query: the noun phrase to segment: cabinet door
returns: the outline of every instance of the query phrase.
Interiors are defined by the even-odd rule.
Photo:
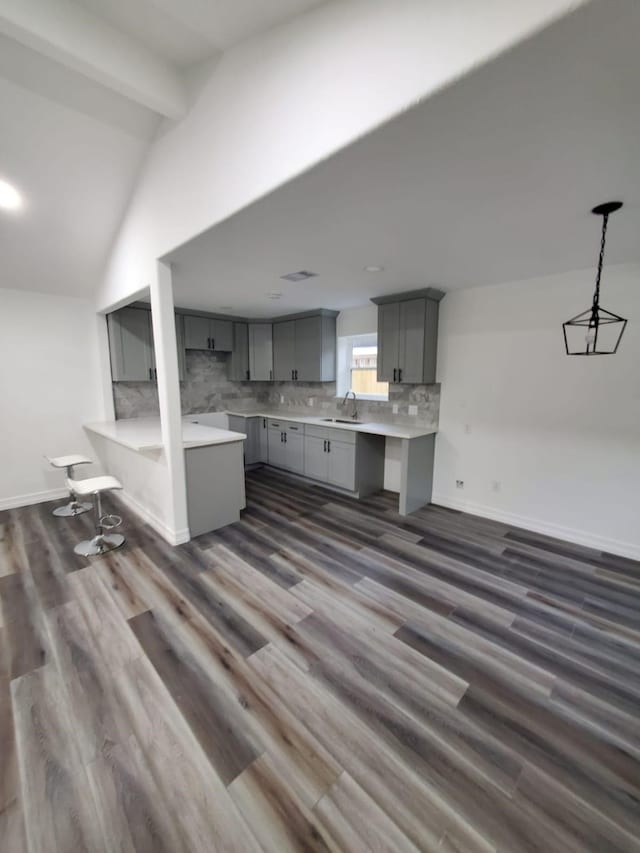
[[[273,378],[277,381],[292,381],[295,364],[295,341],[296,321],[286,321],[273,324]]]
[[[318,316],[295,320],[295,380],[313,382],[321,381],[322,343],[322,318]]]
[[[324,439],[306,435],[304,441],[304,474],[309,477],[326,483],[328,476],[328,459],[329,455],[326,451],[327,441]]]
[[[205,350],[210,349],[211,330],[209,318],[190,315],[184,315],[185,349]]]
[[[397,373],[399,366],[399,320],[400,316],[399,303],[386,303],[378,305],[378,362],[377,375],[378,381],[385,381],[392,382],[397,381]]]
[[[268,463],[269,459],[268,448],[268,438],[269,434],[268,427],[268,423],[266,418],[259,418],[259,461],[263,463]]]
[[[268,452],[269,464],[278,467],[285,467],[285,453],[283,439],[283,430],[276,429],[270,426],[268,430]]]
[[[248,332],[248,328],[247,323],[233,322],[233,348],[229,362],[229,379],[233,381],[246,381],[250,378],[249,373]]]
[[[355,479],[356,445],[352,443],[338,442],[331,439],[328,443],[328,472],[327,481],[332,484],[351,491],[355,490],[356,484]]]
[[[286,439],[284,444],[285,452],[285,466],[287,469],[300,474],[304,473],[304,435],[301,433],[286,431],[285,436]]]
[[[150,313],[147,309],[124,308],[108,316],[108,322],[112,375],[113,381],[151,381],[153,377],[153,342]]]
[[[245,465],[254,465],[260,462],[260,435],[261,419],[254,417],[245,419],[245,431],[247,435],[247,439],[245,443]]]
[[[269,381],[273,379],[273,333],[272,324],[262,323],[251,323],[249,327],[249,362],[250,380],[255,381]]]
[[[232,352],[234,340],[233,337],[233,328],[234,324],[230,321],[226,320],[213,319],[210,321],[211,349],[221,352]]]
[[[400,302],[399,345],[399,359],[398,366],[400,370],[398,381],[405,383],[422,383],[424,374],[425,313],[425,299],[419,298]]]

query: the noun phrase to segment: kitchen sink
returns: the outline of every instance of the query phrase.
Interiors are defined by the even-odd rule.
[[[361,424],[362,421],[352,419],[332,418],[321,418],[325,422],[337,423],[342,424]]]

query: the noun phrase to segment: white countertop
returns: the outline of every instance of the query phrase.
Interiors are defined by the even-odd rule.
[[[156,417],[148,417],[84,424],[85,429],[107,438],[117,443],[137,451],[153,450],[162,449],[163,445],[162,441],[160,419]],[[246,434],[193,423],[183,418],[183,447],[189,448],[243,441],[246,437]]]
[[[337,423],[325,420],[321,417],[316,417],[305,415],[297,415],[290,412],[284,413],[280,411],[260,411],[238,412],[229,410],[226,414],[244,417],[263,417],[285,421],[346,430],[402,439],[409,439],[421,437],[433,434],[438,431],[434,428],[374,422],[358,423]]]

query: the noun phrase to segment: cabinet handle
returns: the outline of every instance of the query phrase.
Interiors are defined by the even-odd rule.
[[[273,379],[273,371],[271,368],[269,371],[269,381],[272,381]]]
[[[287,434],[285,431],[284,436],[284,442],[287,443]]]
[[[246,380],[249,381],[250,379],[250,372],[247,368],[246,375]]]
[[[295,373],[295,379],[297,382],[298,378],[298,372],[296,368]]]
[[[157,370],[158,369],[154,368],[154,378],[157,382]]]
[[[266,429],[266,420],[267,419],[263,418],[263,429]]]
[[[327,452],[327,442],[328,441],[324,440],[323,445],[323,452]]]
[[[149,379],[152,380],[153,378],[152,368],[150,366],[149,371]]]
[[[398,382],[401,382],[402,380],[402,369],[399,368],[398,371]]]
[[[331,451],[331,442],[329,439],[327,442],[327,447],[329,454]]]
[[[207,339],[207,348],[210,349],[211,347],[211,339],[209,336]]]
[[[397,371],[395,367],[393,370],[393,381],[395,384],[396,380],[396,375]]]
[[[291,378],[293,382],[294,379],[294,371],[292,368],[291,373]]]
[[[215,339],[213,338],[211,338],[211,349],[214,350],[215,348]]]

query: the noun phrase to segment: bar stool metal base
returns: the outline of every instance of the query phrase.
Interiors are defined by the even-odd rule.
[[[122,534],[112,533],[98,535],[91,540],[86,540],[79,543],[74,547],[74,552],[79,555],[84,556],[98,556],[119,548],[125,542],[125,538]]]
[[[75,517],[91,510],[93,505],[89,502],[85,502],[71,501],[71,502],[63,506],[57,508],[52,511],[52,515],[59,517]]]

